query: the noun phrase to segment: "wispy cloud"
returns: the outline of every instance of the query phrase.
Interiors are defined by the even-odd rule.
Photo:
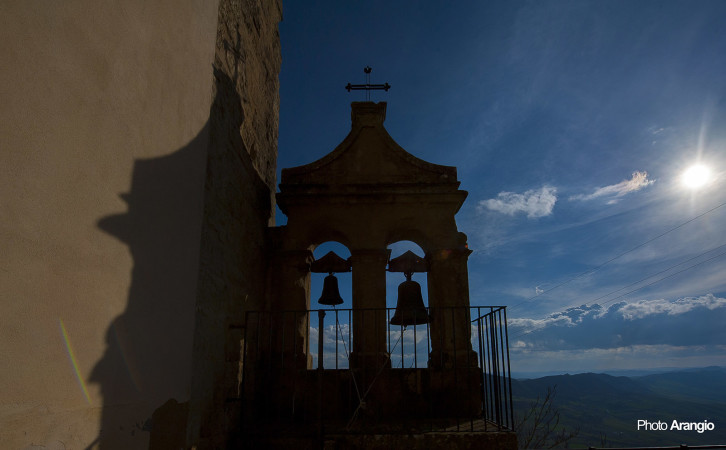
[[[683,314],[697,308],[705,308],[712,310],[726,306],[726,299],[717,297],[711,294],[699,297],[690,297],[679,299],[673,302],[661,299],[659,300],[643,300],[626,304],[618,310],[624,319],[631,320],[640,319],[655,314],[661,314],[674,315]]]
[[[550,186],[545,186],[536,190],[528,190],[524,193],[500,192],[496,198],[480,201],[478,205],[479,212],[484,208],[512,216],[518,213],[526,213],[528,218],[537,218],[550,215],[557,200],[557,188]]]
[[[597,188],[592,194],[580,194],[569,197],[569,200],[578,200],[587,201],[602,197],[608,198],[607,203],[612,204],[616,203],[624,196],[629,193],[637,191],[654,183],[656,180],[649,180],[647,171],[635,171],[632,175],[631,179],[625,180],[615,184]]]
[[[635,345],[712,345],[724,342],[726,331],[720,324],[726,319],[726,299],[710,294],[697,297],[687,297],[672,301],[661,299],[616,303],[606,308],[597,304],[569,308],[540,319],[517,318],[508,320],[511,340],[531,343],[542,350],[557,350],[581,348],[608,348]]]
[[[553,313],[546,317],[541,319],[515,318],[509,319],[510,326],[514,328],[522,328],[527,331],[541,329],[550,326],[574,326],[580,323],[589,316],[600,317],[605,309],[597,303],[591,306],[585,305],[577,307],[572,307],[560,312]]]

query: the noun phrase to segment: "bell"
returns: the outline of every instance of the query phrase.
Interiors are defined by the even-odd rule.
[[[398,297],[396,309],[394,315],[390,321],[390,325],[400,325],[404,326],[424,324],[430,322],[429,316],[423,302],[420,284],[410,279],[410,275],[407,274],[407,280],[400,284],[398,288]]]
[[[338,287],[338,281],[336,277],[331,273],[324,278],[324,284],[322,294],[318,301],[318,303],[325,305],[335,305],[342,304],[343,300],[340,295]]]

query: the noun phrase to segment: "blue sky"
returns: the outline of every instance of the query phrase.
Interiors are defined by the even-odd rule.
[[[374,92],[371,100],[388,102],[386,128],[400,145],[415,156],[439,164],[455,166],[468,199],[456,217],[459,229],[468,235],[473,254],[468,262],[472,305],[508,305],[513,368],[517,372],[571,372],[664,367],[726,365],[726,231],[726,174],[726,2],[718,1],[361,2],[286,1],[280,26],[282,45],[279,169],[309,163],[332,151],[350,130],[350,102],[365,100],[364,93],[344,91],[346,83],[364,83],[363,66],[373,66],[372,83],[391,83],[390,92]],[[699,161],[712,171],[707,184],[695,190],[682,184],[682,172]],[[313,280],[313,299],[318,297],[320,280]],[[401,281],[390,278],[389,292]],[[278,224],[286,221],[278,210]]]

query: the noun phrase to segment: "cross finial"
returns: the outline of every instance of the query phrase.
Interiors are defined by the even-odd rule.
[[[391,87],[388,83],[382,84],[370,84],[370,74],[372,70],[371,66],[367,66],[363,69],[366,76],[366,83],[359,85],[354,85],[350,83],[347,84],[346,89],[349,93],[352,90],[366,90],[366,101],[370,101],[370,90],[381,90],[388,91]]]

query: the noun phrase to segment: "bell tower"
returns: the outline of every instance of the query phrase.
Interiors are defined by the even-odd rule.
[[[482,319],[481,307],[470,309],[467,261],[470,253],[465,235],[458,231],[455,218],[468,193],[460,189],[456,168],[429,163],[413,156],[396,143],[385,129],[386,103],[353,102],[351,132],[331,153],[309,164],[282,170],[277,203],[288,219],[286,225],[270,229],[271,255],[268,270],[266,311],[248,313],[245,329],[244,362],[242,377],[243,422],[255,433],[272,423],[317,429],[318,435],[354,436],[398,433],[390,445],[401,445],[400,436],[434,430],[447,431],[466,417],[472,432],[476,421],[480,431],[505,430],[511,410],[502,410],[504,354],[504,343],[500,315]],[[386,271],[404,273],[407,279],[399,288],[399,303],[395,312],[386,307]],[[352,308],[343,311],[334,307],[342,302],[334,273],[352,271]],[[347,260],[331,252],[316,260],[312,250],[328,241],[337,241],[351,252]],[[424,252],[423,258],[409,252],[391,260],[389,245],[402,240],[415,242]],[[310,272],[327,274],[320,304],[311,303]],[[419,285],[410,279],[413,272],[427,272],[428,309],[424,306]],[[404,351],[404,341],[414,344],[413,357]],[[366,448],[360,439],[355,446],[349,439],[343,446]],[[499,402],[489,408],[485,402],[495,398]],[[486,408],[498,414],[488,419]],[[334,342],[335,350],[324,350]]]
[[[390,255],[387,245],[400,240],[412,240],[424,250],[428,276],[428,294],[432,315],[432,345],[431,364],[449,366],[468,359],[473,362],[469,340],[459,336],[457,349],[453,339],[454,327],[461,333],[468,333],[470,318],[464,312],[469,303],[467,259],[471,252],[467,247],[466,236],[458,231],[454,217],[466,198],[467,192],[460,190],[455,167],[437,165],[418,159],[399,146],[383,127],[387,103],[353,102],[352,107],[352,130],[335,150],[321,159],[306,165],[282,170],[278,205],[288,218],[287,225],[278,229],[279,255],[287,255],[288,263],[303,268],[288,279],[275,278],[275,292],[271,297],[271,308],[279,310],[310,310],[310,294],[300,287],[309,285],[308,272],[303,269],[311,249],[324,241],[335,240],[350,248],[353,279],[353,311],[386,309],[386,270]],[[368,327],[354,326],[352,365],[360,367],[376,366],[387,358],[384,332],[386,319],[383,314],[361,313],[355,318],[370,323]],[[463,307],[453,320],[437,320],[437,308]]]

